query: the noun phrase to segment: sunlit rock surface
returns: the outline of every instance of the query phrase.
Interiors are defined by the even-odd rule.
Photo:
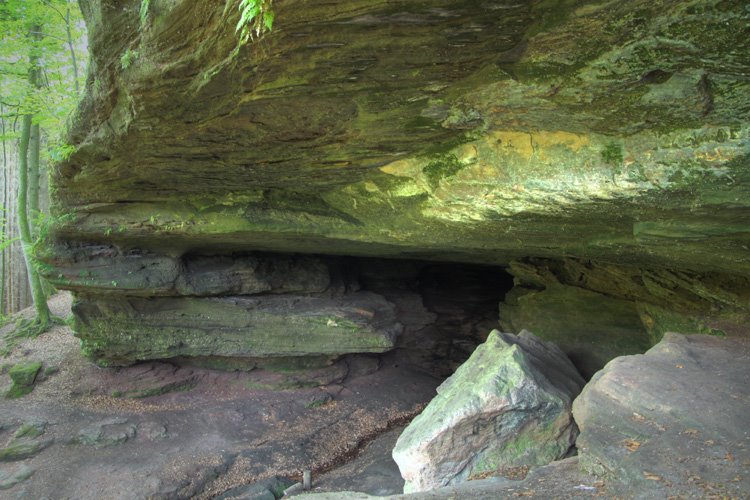
[[[750,16],[743,1],[663,0],[608,2],[406,0],[398,2],[354,0],[321,3],[310,0],[278,1],[274,31],[243,47],[234,31],[240,13],[233,2],[152,1],[142,24],[139,1],[82,0],[93,54],[86,94],[67,139],[76,150],[54,172],[58,210],[45,274],[59,287],[73,289],[86,301],[121,301],[170,293],[174,297],[245,295],[253,285],[239,262],[212,269],[200,286],[173,266],[187,255],[218,256],[225,261],[253,251],[402,257],[553,268],[557,289],[538,283],[530,296],[524,270],[510,306],[516,308],[508,320],[516,331],[527,326],[523,312],[550,299],[562,304],[593,292],[625,313],[612,335],[629,337],[619,353],[643,351],[673,324],[734,335],[747,320],[750,267],[750,124],[750,49],[747,28]],[[87,282],[85,274],[104,247],[116,257],[116,266]],[[585,344],[608,342],[606,328],[583,335]],[[580,278],[560,271],[572,262],[585,269]],[[614,352],[608,347],[598,350],[599,366]],[[617,287],[601,287],[610,276],[617,276]],[[186,276],[183,286],[171,286],[175,275]],[[237,283],[217,276],[239,276]]]

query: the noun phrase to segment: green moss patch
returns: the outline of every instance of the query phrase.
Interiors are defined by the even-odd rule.
[[[9,374],[14,383],[25,386],[30,386],[34,384],[36,377],[42,366],[42,362],[28,362],[26,363],[19,363],[10,368]]]
[[[25,442],[18,442],[14,440],[9,446],[0,450],[0,462],[8,462],[21,460],[32,457],[48,446],[50,442],[41,441]]]
[[[27,362],[23,363],[19,363],[10,368],[8,372],[13,383],[11,387],[6,394],[6,398],[12,399],[21,397],[33,391],[36,378],[42,366],[42,362]]]

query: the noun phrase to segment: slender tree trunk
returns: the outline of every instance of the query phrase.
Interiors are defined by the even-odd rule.
[[[19,189],[17,207],[17,213],[18,223],[26,266],[34,304],[37,315],[37,322],[46,326],[50,320],[50,315],[41,281],[34,265],[33,248],[33,242],[27,212],[28,170],[29,146],[32,124],[32,117],[29,113],[22,117],[22,127],[19,151]]]
[[[36,223],[39,215],[40,203],[40,145],[41,141],[39,124],[32,124],[30,135],[28,165],[28,200],[27,210],[32,236],[32,238],[36,237],[37,233]]]
[[[5,133],[5,127],[4,110],[2,104],[0,104],[0,133],[2,133],[2,145],[3,161],[2,165],[3,175],[3,196],[2,215],[3,219],[2,232],[2,242],[11,238],[7,229],[9,223],[7,210],[8,206],[8,194],[7,155]],[[6,247],[4,246],[2,250],[0,269],[0,315],[4,315],[8,313],[9,309],[7,306],[6,295],[7,270],[6,265]]]
[[[73,71],[76,96],[80,96],[80,94],[77,63],[74,46],[71,33],[70,24],[70,9],[69,5],[66,5],[66,11],[65,18],[66,26],[67,42],[71,56],[72,67]]]
[[[35,139],[36,145],[30,145],[32,133],[32,116],[29,112],[22,116],[22,126],[19,153],[19,170],[17,216],[19,229],[32,297],[37,316],[36,323],[41,326],[42,331],[50,322],[50,313],[45,292],[34,262],[33,247],[34,241],[29,220],[29,173],[36,176],[36,203],[38,208],[38,167],[39,157],[38,153],[39,141],[38,127]],[[40,83],[40,74],[38,58],[32,51],[29,57],[30,66],[29,75],[30,88],[37,88]],[[41,26],[31,26],[31,37],[40,40],[41,36]]]

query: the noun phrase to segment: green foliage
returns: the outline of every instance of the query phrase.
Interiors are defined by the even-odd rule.
[[[76,77],[83,79],[83,63],[87,60],[84,43],[85,27],[77,2],[70,0],[5,0],[0,3],[0,32],[3,38],[0,44],[0,85],[3,101],[9,105],[5,107],[6,116],[12,119],[23,114],[33,114],[33,124],[38,124],[45,130],[50,148],[57,146],[57,138],[62,135],[65,122],[78,100],[75,86],[82,86],[82,81],[75,82]],[[35,82],[28,76],[34,65],[40,68]],[[71,45],[76,57],[77,68],[73,68],[71,61]]]
[[[429,183],[433,188],[437,187],[441,179],[455,175],[458,172],[464,167],[459,161],[457,157],[453,154],[444,154],[437,157],[423,168],[423,172],[427,178]]]
[[[240,0],[239,6],[240,14],[240,18],[235,29],[240,35],[240,43],[243,44],[249,40],[260,36],[266,31],[271,31],[274,21],[275,15],[271,7],[273,0]]]
[[[50,159],[54,162],[58,162],[63,161],[69,158],[71,154],[75,151],[75,147],[64,142],[58,142],[60,143],[54,144],[50,147],[49,154]]]
[[[149,11],[150,4],[150,0],[141,0],[140,9],[139,11],[140,25],[141,30],[143,30],[146,24],[147,19]]]
[[[120,58],[120,63],[123,70],[128,68],[139,56],[139,52],[136,50],[127,49]]]
[[[623,152],[622,147],[620,144],[613,142],[609,142],[604,148],[601,152],[601,157],[603,161],[607,164],[612,165],[621,165],[623,162]]]

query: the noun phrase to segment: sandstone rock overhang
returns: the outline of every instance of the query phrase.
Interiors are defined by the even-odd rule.
[[[238,13],[231,3],[153,2],[146,24],[139,26],[137,0],[115,5],[99,0],[82,1],[89,29],[92,60],[86,97],[69,137],[76,151],[56,169],[55,181],[61,212],[68,215],[58,233],[60,238],[98,239],[181,251],[204,244],[282,251],[406,255],[503,263],[516,256],[573,256],[728,271],[750,274],[750,261],[740,245],[748,243],[748,65],[747,13],[740,2],[667,1],[597,2],[571,6],[564,2],[423,0],[398,2],[342,1],[321,4],[311,1],[279,1],[275,31],[241,48],[233,31]],[[128,52],[135,55],[127,67],[120,60]]]
[[[509,0],[312,1],[278,0],[274,31],[247,45],[238,46],[236,2],[152,1],[143,23],[139,18],[140,1],[82,0],[92,55],[86,94],[67,138],[75,152],[55,168],[57,212],[46,273],[57,285],[91,297],[103,293],[100,286],[69,277],[59,258],[88,261],[103,245],[144,257],[144,267],[194,254],[207,255],[261,251],[415,258],[506,265],[513,262],[595,262],[585,281],[573,285],[600,291],[603,277],[618,276],[614,297],[648,305],[651,322],[667,306],[673,275],[691,298],[678,305],[678,314],[703,315],[719,311],[730,326],[741,324],[749,309],[742,290],[750,290],[750,147],[747,12],[741,1],[663,0],[576,3]],[[124,296],[148,296],[153,286],[135,283]]]

